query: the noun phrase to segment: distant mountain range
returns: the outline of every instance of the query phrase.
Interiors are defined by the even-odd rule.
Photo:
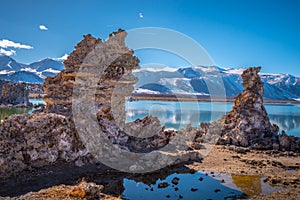
[[[16,82],[38,83],[42,84],[47,76],[54,76],[61,71],[64,67],[62,60],[57,60],[48,58],[29,64],[30,65],[19,63],[10,57],[4,55],[0,55],[0,79],[9,80],[15,82]]]
[[[149,68],[137,70],[134,71],[134,75],[140,79],[135,86],[134,94],[158,94],[162,95],[171,94],[179,94],[188,95],[192,94],[198,96],[209,97],[209,89],[206,84],[209,83],[211,88],[219,88],[220,86],[216,80],[216,73],[220,75],[225,88],[226,96],[231,99],[243,90],[241,75],[244,69],[223,69],[215,66],[209,67],[198,66],[196,67],[186,67],[177,69],[173,68]],[[42,84],[47,76],[54,76],[61,71],[64,67],[62,60],[52,59],[49,58],[26,65],[17,62],[9,56],[0,55],[0,79],[11,80],[9,81],[17,82],[38,83]],[[269,99],[284,100],[300,100],[300,78],[294,76],[289,74],[267,74],[261,73],[260,75],[263,82],[264,82],[265,98]]]
[[[181,94],[186,95],[193,94],[199,96],[205,96],[209,97],[210,93],[206,83],[210,83],[210,88],[219,88],[220,86],[217,80],[217,74],[219,74],[224,85],[227,98],[233,98],[240,92],[243,90],[241,74],[245,69],[242,68],[238,69],[224,69],[217,67],[208,67],[198,66],[196,67],[189,67],[176,69],[172,68],[165,68],[159,69],[151,68],[147,69],[135,70],[134,75],[138,77],[139,81],[136,85],[135,94]],[[287,74],[268,74],[260,73],[261,78],[264,83],[264,96],[266,99],[287,100],[300,100],[300,78]]]

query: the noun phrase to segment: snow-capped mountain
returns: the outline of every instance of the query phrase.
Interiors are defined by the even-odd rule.
[[[139,80],[136,85],[135,94],[151,93],[152,94],[183,94],[187,95],[191,94],[201,96],[208,96],[212,93],[208,89],[216,89],[220,88],[220,81],[224,86],[227,98],[233,98],[240,92],[243,90],[241,74],[245,69],[242,68],[238,69],[223,69],[215,66],[209,67],[198,66],[196,67],[190,67],[175,69],[171,68],[157,69],[145,69],[135,70],[133,74],[139,78]],[[261,78],[264,83],[265,97],[267,99],[287,100],[300,99],[300,78],[287,74],[268,74],[260,73]]]
[[[15,71],[13,72],[18,71],[26,66],[26,65],[16,62],[15,60],[8,56],[2,55],[0,55],[0,72],[4,73],[4,71],[8,72]]]
[[[64,66],[61,60],[56,60],[48,58],[29,64],[29,65],[16,62],[15,60],[8,56],[2,55],[0,55],[0,79],[9,80],[15,82],[16,82],[38,83],[42,84],[47,76],[54,76],[61,71],[64,67]]]
[[[210,89],[217,90],[224,85],[225,91],[227,98],[233,98],[240,92],[243,90],[241,74],[245,70],[244,68],[236,69],[224,69],[214,66],[209,67],[199,66],[194,67],[186,67],[177,69],[171,68],[149,68],[137,70],[134,71],[134,75],[138,77],[139,81],[135,84],[135,94],[171,94],[194,95],[206,97],[210,96],[211,92]],[[17,82],[38,83],[42,84],[47,76],[54,76],[60,72],[64,67],[61,59],[51,59],[49,58],[32,63],[28,65],[19,63],[10,57],[4,55],[0,55],[0,79],[11,80],[9,81]],[[300,78],[287,74],[270,74],[260,73],[261,78],[264,83],[264,88],[265,92],[264,97],[268,99],[287,100],[291,100],[295,99],[300,100]]]

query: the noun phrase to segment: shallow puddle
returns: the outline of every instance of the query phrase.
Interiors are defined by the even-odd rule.
[[[184,174],[179,174],[175,173],[170,175],[163,179],[158,179],[155,183],[147,184],[147,180],[143,181],[136,181],[125,178],[123,182],[124,190],[122,195],[123,199],[133,200],[138,199],[195,199],[199,200],[204,199],[245,199],[250,196],[261,194],[267,194],[284,189],[281,187],[273,187],[263,181],[264,177],[254,176],[238,176],[234,175],[217,173],[206,171],[202,171],[191,174],[192,173]]]

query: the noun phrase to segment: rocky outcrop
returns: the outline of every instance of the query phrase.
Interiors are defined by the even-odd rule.
[[[21,106],[21,105],[25,106],[29,106],[29,99],[28,97],[29,93],[27,89],[26,88],[26,84],[24,83],[12,83],[4,81],[0,81],[0,104],[9,105],[7,104],[13,105],[17,105]]]
[[[75,116],[77,110],[82,110],[86,113],[93,113],[100,128],[99,131],[90,133],[96,135],[103,135],[108,138],[112,145],[116,145],[127,152],[136,152],[143,153],[162,148],[177,134],[185,135],[181,132],[164,130],[157,118],[149,116],[141,120],[137,120],[128,124],[124,123],[126,119],[125,104],[126,98],[130,96],[137,80],[132,74],[132,70],[139,68],[139,60],[133,55],[133,51],[128,49],[125,44],[126,31],[120,30],[111,34],[106,42],[86,34],[83,40],[76,45],[75,49],[64,63],[66,68],[56,76],[46,78],[44,85],[46,108],[40,113],[9,116],[0,126],[0,173],[7,175],[26,169],[58,163],[72,162],[79,166],[88,163],[96,163],[95,159],[84,144],[84,138],[79,137],[78,124],[75,125],[75,117],[80,125],[88,127],[89,120],[79,114]],[[179,144],[175,141],[173,145],[174,149],[172,156],[177,163],[198,157],[195,153],[186,152],[182,149],[178,148]],[[73,98],[87,91],[90,86],[93,90],[93,94],[82,99]],[[79,101],[92,102],[85,107],[72,107],[73,103]],[[140,162],[153,166],[152,162],[148,158]],[[165,156],[165,160],[157,160],[163,163],[169,161],[168,156]],[[83,81],[87,81],[87,85],[80,85]],[[98,79],[94,83],[91,77]],[[96,114],[91,109],[94,105]],[[109,159],[111,155],[104,155]],[[152,135],[146,135],[150,131]],[[139,166],[134,165],[131,169]]]
[[[175,133],[171,131],[164,131],[164,127],[161,127],[158,119],[150,116],[140,120],[127,124],[125,123],[126,119],[125,104],[126,98],[130,97],[137,79],[132,74],[132,70],[139,68],[139,60],[133,55],[133,51],[127,48],[124,41],[127,33],[120,29],[116,32],[113,32],[105,42],[90,35],[86,35],[82,41],[76,45],[75,49],[64,63],[66,68],[54,78],[49,77],[45,80],[44,89],[47,95],[44,99],[47,103],[46,112],[60,114],[71,117],[75,108],[72,108],[72,101],[91,101],[91,104],[83,105],[78,108],[92,113],[91,108],[95,104],[98,122],[102,130],[113,144],[119,145],[123,149],[135,152],[147,152],[165,146]],[[76,87],[77,91],[84,93],[89,86],[94,89],[94,95],[88,100],[85,95],[80,99],[76,99],[76,91],[74,89],[76,80],[78,81]],[[94,82],[96,86],[93,88],[93,82],[91,79],[99,73],[98,81]],[[84,117],[77,120],[84,126],[86,126],[86,120]],[[80,81],[84,81],[88,83],[87,85],[77,85],[81,83]],[[147,135],[146,133],[156,134],[151,136]]]
[[[232,144],[237,146],[250,147],[254,149],[270,149],[286,151],[287,150],[296,151],[300,151],[300,139],[292,136],[288,136],[283,132],[280,136],[278,133],[280,128],[275,124],[271,124],[267,113],[263,103],[263,85],[258,74],[261,68],[262,67],[253,67],[244,71],[242,75],[244,90],[234,98],[234,105],[231,111],[215,122],[211,123],[201,123],[202,132],[196,140],[197,142],[202,141],[211,141],[216,142],[219,144]]]
[[[34,114],[12,115],[1,124],[0,129],[0,174],[6,175],[26,169],[48,165],[59,161],[66,162],[75,162],[76,165],[83,165],[88,160],[92,161],[92,159],[79,139],[74,126],[67,117],[55,114]]]
[[[117,84],[123,84],[122,89],[130,87],[129,88],[133,90],[133,86],[137,80],[132,74],[132,69],[138,69],[139,60],[133,55],[133,51],[127,48],[124,41],[127,33],[120,29],[116,32],[113,32],[107,41],[103,41],[95,38],[89,34],[84,36],[84,39],[75,46],[75,50],[69,55],[67,60],[64,63],[65,69],[56,76],[54,77],[47,77],[44,84],[44,90],[47,95],[43,98],[47,104],[47,112],[62,114],[68,116],[70,116],[72,112],[72,101],[73,89],[75,81],[75,78],[80,76],[79,71],[80,67],[91,67],[91,74],[95,68],[101,71],[105,67],[104,71],[98,81],[95,95],[96,99],[95,100],[99,110],[98,115],[102,117],[111,118],[111,99],[113,91],[116,87]],[[109,63],[107,67],[103,65],[108,58],[112,57],[119,52],[125,52],[122,56],[115,59],[110,63]],[[97,58],[90,58],[91,52],[97,50],[97,48],[104,48],[107,50],[102,52],[102,54],[96,54]],[[124,106],[125,98],[122,102],[114,102],[115,106],[120,105]],[[127,78],[129,80],[122,80]]]

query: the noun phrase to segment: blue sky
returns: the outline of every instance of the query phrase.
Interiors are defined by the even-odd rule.
[[[4,48],[2,43],[2,51],[15,51],[13,58],[20,62],[28,63],[48,57],[60,57],[72,51],[75,44],[79,42],[84,34],[90,33],[96,37],[107,38],[108,34],[120,28],[127,30],[135,28],[148,27],[159,27],[173,29],[187,35],[195,40],[205,48],[218,66],[225,68],[247,67],[259,65],[263,66],[263,72],[276,73],[288,73],[300,76],[300,1],[294,0],[199,0],[195,1],[183,0],[126,0],[103,1],[79,0],[56,0],[29,0],[25,1],[12,0],[8,1],[1,0],[0,17],[0,41],[4,39],[29,46],[34,48],[22,48],[25,46],[10,46]],[[174,67],[181,67],[185,63],[179,59],[173,59],[168,55],[146,52],[136,52],[143,64],[150,62],[161,63]],[[41,30],[39,25],[44,25],[49,30]],[[141,19],[140,12],[143,16]]]

